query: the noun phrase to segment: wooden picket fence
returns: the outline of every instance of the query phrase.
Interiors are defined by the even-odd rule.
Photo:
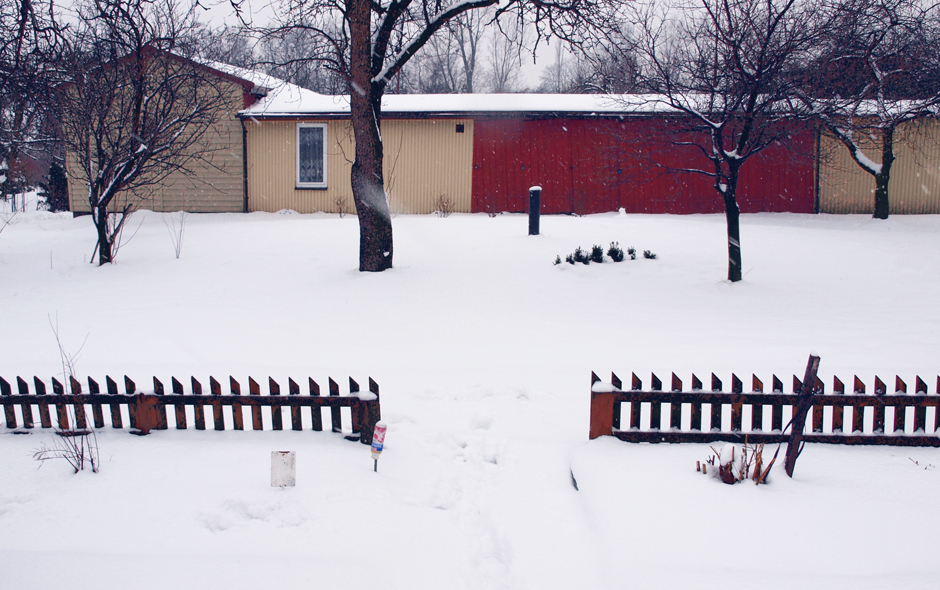
[[[692,374],[692,391],[683,391],[683,382],[673,373],[670,391],[663,391],[662,382],[652,373],[650,390],[643,390],[642,381],[633,373],[630,390],[624,390],[621,380],[613,372],[608,385],[592,372],[590,439],[609,434],[627,442],[713,442],[717,441],[763,443],[787,442],[788,421],[795,411],[803,384],[797,376],[793,375],[793,393],[783,393],[783,383],[775,374],[772,378],[772,392],[764,393],[762,381],[753,374],[751,392],[745,393],[742,381],[732,373],[730,392],[723,392],[722,381],[712,373],[710,391],[704,390],[702,382]],[[804,441],[820,443],[940,447],[940,375],[937,380],[937,390],[930,395],[926,382],[917,375],[913,392],[909,393],[907,384],[896,376],[894,392],[890,394],[884,382],[876,375],[873,391],[868,393],[865,385],[856,375],[851,392],[847,393],[842,380],[834,376],[832,392],[827,395],[823,383],[814,376],[815,386],[812,391],[812,409],[807,418]],[[668,405],[668,428],[662,425],[664,405]],[[730,430],[722,430],[723,423],[730,423]],[[702,422],[708,416],[707,428]]]
[[[248,395],[243,395],[240,384],[233,377],[229,377],[229,393],[223,394],[220,382],[210,376],[208,395],[204,395],[202,384],[192,376],[190,393],[185,393],[183,384],[174,377],[171,381],[171,393],[167,393],[162,382],[154,376],[152,392],[138,392],[136,384],[128,376],[124,377],[124,393],[119,393],[117,384],[109,375],[106,379],[106,393],[102,393],[98,383],[89,376],[87,393],[83,393],[81,383],[73,377],[69,378],[70,393],[66,393],[63,384],[55,378],[51,378],[52,394],[47,393],[46,383],[37,377],[33,378],[33,394],[29,390],[29,383],[21,377],[16,378],[18,393],[14,394],[9,382],[0,377],[0,403],[4,408],[6,427],[20,433],[15,409],[19,407],[23,428],[34,428],[34,408],[38,409],[41,428],[53,428],[49,406],[55,406],[57,431],[66,433],[87,431],[88,425],[86,407],[90,405],[94,427],[100,429],[106,426],[104,407],[110,408],[110,427],[123,428],[125,414],[134,433],[146,434],[153,430],[168,430],[168,406],[175,408],[175,429],[188,429],[189,421],[186,406],[191,406],[195,429],[206,430],[205,407],[211,406],[214,430],[226,430],[223,407],[231,407],[231,424],[234,430],[244,430],[243,406],[251,407],[251,429],[263,431],[262,407],[270,406],[270,425],[272,430],[283,430],[282,407],[290,407],[291,430],[303,430],[302,407],[310,407],[310,425],[314,431],[323,431],[322,408],[328,406],[332,432],[342,433],[342,407],[350,407],[352,434],[346,437],[371,445],[374,426],[381,418],[378,383],[369,378],[369,392],[361,392],[358,382],[349,377],[349,395],[341,395],[339,386],[331,377],[328,382],[328,395],[321,395],[320,386],[312,378],[308,379],[308,395],[302,395],[299,384],[289,378],[287,396],[281,395],[281,388],[274,379],[268,378],[268,395],[261,395],[259,384],[252,377],[248,378]]]

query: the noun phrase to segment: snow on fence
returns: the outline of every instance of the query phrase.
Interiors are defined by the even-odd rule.
[[[108,376],[106,380],[107,393],[101,393],[99,384],[88,377],[89,393],[83,393],[81,383],[73,377],[69,377],[70,393],[66,393],[61,382],[52,377],[52,393],[48,394],[45,382],[37,377],[33,379],[34,393],[30,395],[28,382],[20,377],[16,378],[18,394],[13,393],[10,383],[0,376],[0,403],[4,408],[6,428],[17,430],[18,423],[15,410],[18,406],[24,429],[34,427],[33,410],[37,406],[41,427],[53,428],[49,406],[55,406],[58,430],[68,432],[75,430],[82,431],[88,429],[86,406],[91,405],[94,428],[105,428],[104,405],[110,408],[110,423],[113,428],[123,428],[125,414],[128,418],[130,427],[143,434],[168,428],[168,405],[175,408],[175,428],[187,429],[190,421],[186,406],[191,406],[195,429],[206,430],[205,407],[210,405],[215,430],[226,430],[223,407],[231,407],[231,423],[233,430],[244,430],[243,406],[251,407],[251,426],[253,430],[263,430],[262,407],[270,406],[270,427],[274,430],[283,430],[282,407],[290,407],[291,430],[303,430],[302,407],[311,407],[310,422],[313,431],[323,431],[321,408],[328,406],[332,432],[342,433],[342,407],[350,407],[352,434],[346,437],[370,445],[375,423],[381,419],[378,383],[369,378],[369,392],[361,392],[357,382],[349,377],[349,395],[340,395],[339,385],[330,377],[328,395],[321,396],[319,385],[310,377],[308,384],[309,395],[301,395],[300,386],[291,378],[288,383],[288,395],[282,397],[279,383],[268,378],[269,394],[261,395],[259,384],[252,377],[248,378],[248,395],[242,395],[240,383],[230,376],[230,394],[223,394],[219,381],[210,376],[208,395],[204,395],[202,385],[195,377],[191,377],[191,392],[186,394],[182,383],[173,377],[171,381],[172,393],[166,393],[163,383],[155,377],[153,392],[138,392],[136,384],[128,377],[124,377],[125,393],[119,393],[117,383]]]
[[[630,390],[623,390],[621,380],[612,372],[610,384],[604,383],[592,372],[590,440],[607,434],[629,442],[712,442],[716,441],[770,443],[787,442],[791,435],[785,432],[796,409],[803,383],[793,375],[793,393],[784,393],[782,381],[773,375],[771,393],[763,393],[764,385],[756,376],[752,376],[752,392],[744,394],[742,381],[733,373],[731,379],[731,392],[723,392],[721,380],[712,373],[710,391],[704,390],[702,382],[692,374],[692,391],[682,391],[683,382],[673,373],[670,391],[663,391],[662,382],[652,373],[650,390],[644,391],[642,381],[633,373]],[[826,394],[824,384],[816,377],[812,395],[812,409],[808,414],[804,441],[837,444],[850,444],[940,447],[940,375],[935,394],[929,394],[926,382],[917,375],[913,392],[909,394],[907,384],[897,376],[893,395],[882,380],[876,376],[872,393],[866,393],[866,385],[856,376],[851,393],[846,393],[844,383],[837,377],[833,378],[833,392]],[[664,404],[668,406],[668,427],[662,424]],[[621,430],[621,408],[625,411],[623,426]]]

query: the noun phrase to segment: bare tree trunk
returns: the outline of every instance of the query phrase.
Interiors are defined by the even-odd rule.
[[[383,164],[383,149],[380,125],[380,114],[382,93],[372,82],[372,61],[371,8],[369,0],[349,0],[350,52],[351,88],[351,116],[355,140],[355,158],[351,173],[351,185],[360,227],[360,271],[378,272],[392,267],[393,255],[391,218],[384,188]]]
[[[889,195],[888,188],[890,177],[890,171],[895,157],[893,151],[893,139],[894,127],[888,127],[882,131],[882,160],[881,169],[879,173],[875,175],[875,179],[876,185],[873,218],[880,219],[887,219],[889,216]]]
[[[94,218],[95,225],[97,230],[98,242],[99,266],[112,263],[112,244],[108,229],[108,215],[107,206],[97,206]]]
[[[732,168],[729,172],[727,185],[721,193],[724,201],[726,215],[728,246],[728,281],[737,282],[742,280],[742,261],[739,225],[740,209],[736,199],[736,190],[738,178],[738,168]]]

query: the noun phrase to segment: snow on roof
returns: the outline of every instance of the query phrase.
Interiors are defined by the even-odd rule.
[[[202,64],[228,75],[253,83],[256,87],[267,91],[289,85],[287,82],[260,72],[216,61],[207,61]]]
[[[382,101],[383,114],[425,114],[514,113],[518,112],[537,113],[621,114],[631,114],[657,112],[675,112],[658,97],[647,95],[597,95],[523,94],[386,94]],[[246,118],[259,117],[336,116],[350,115],[349,95],[324,95],[284,82],[270,88],[268,95],[239,113]]]
[[[382,101],[383,115],[457,115],[510,113],[604,115],[630,115],[677,112],[664,96],[648,94],[608,95],[604,94],[386,94]],[[260,72],[219,62],[207,62],[203,65],[253,83],[263,98],[238,113],[243,117],[254,118],[346,116],[350,114],[349,95],[326,95],[317,93]],[[886,109],[889,115],[906,112],[916,115],[937,114],[938,107],[932,100],[908,101],[889,101],[881,106],[872,101],[864,101],[856,106],[851,100],[838,107],[845,113],[853,111],[856,116],[878,116],[880,107]],[[707,97],[700,107],[707,111]],[[693,108],[696,99],[687,97]]]

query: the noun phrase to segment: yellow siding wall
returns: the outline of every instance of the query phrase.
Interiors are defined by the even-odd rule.
[[[890,173],[889,196],[891,214],[909,214],[940,213],[940,122],[932,120],[921,120],[904,125],[895,135],[894,149],[896,158]],[[856,213],[869,214],[873,213],[875,182],[874,177],[862,170],[852,159],[848,151],[838,140],[824,134],[820,140],[819,182],[819,209],[821,213]],[[862,147],[865,154],[875,162],[881,162],[880,149],[870,140]]]
[[[455,212],[470,212],[473,146],[473,120],[383,120],[382,125],[384,148],[384,175],[392,213],[430,213],[438,210],[437,201],[440,196],[448,199]],[[350,172],[354,154],[354,142],[349,120],[318,121],[327,123],[327,175],[328,187],[324,189],[296,189],[296,121],[248,120],[246,124],[248,131],[248,158],[249,210],[274,212],[287,208],[302,213],[325,212],[338,213],[341,202],[348,212],[355,212],[350,184]],[[456,124],[464,124],[464,133],[456,133]]]
[[[108,209],[119,210],[127,200],[135,200],[135,208],[167,212],[182,210],[189,212],[242,212],[244,208],[243,147],[241,122],[234,114],[243,107],[243,92],[240,86],[226,82],[228,102],[219,106],[220,118],[215,128],[206,133],[196,147],[204,151],[204,161],[196,161],[188,168],[188,173],[178,172],[148,190],[122,194],[116,197]],[[70,205],[73,212],[89,212],[88,190],[83,173],[74,154],[68,153],[66,160],[69,182]]]

